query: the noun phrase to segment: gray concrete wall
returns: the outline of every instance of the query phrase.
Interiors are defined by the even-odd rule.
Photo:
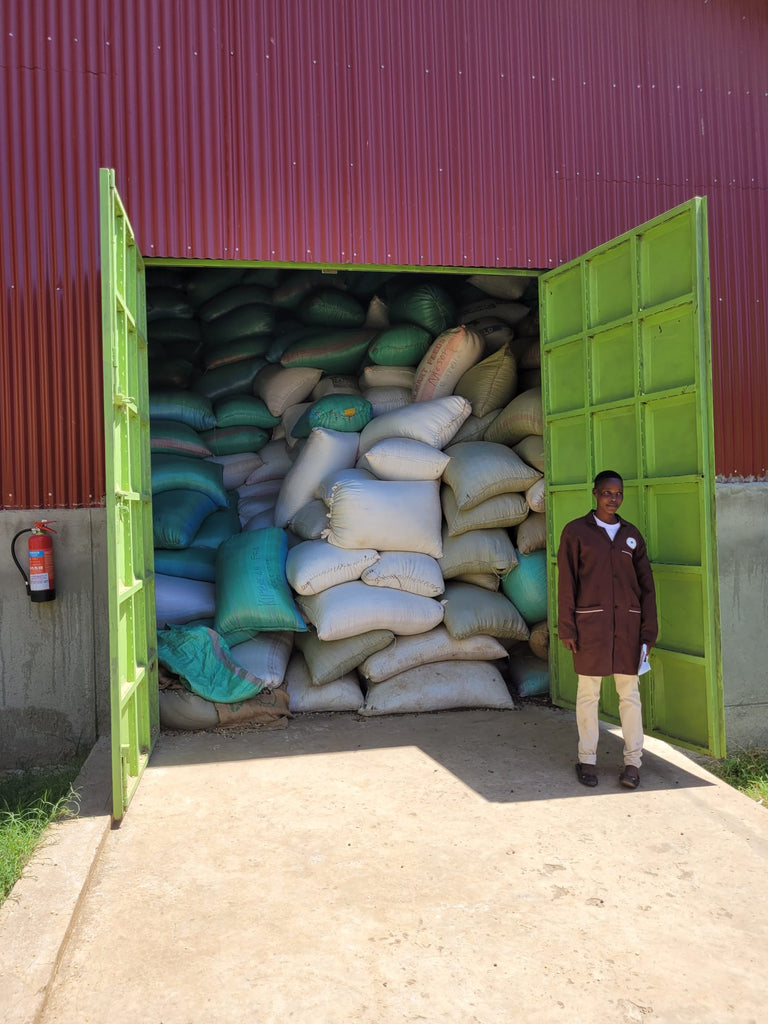
[[[718,484],[716,490],[718,551],[726,739],[728,753],[752,747],[768,748],[768,674],[766,646],[768,642],[768,482],[748,482]]]
[[[78,749],[89,750],[98,736],[109,731],[109,667],[106,556],[106,515],[104,509],[61,510],[0,512],[0,595],[0,768],[52,763],[70,758]],[[36,604],[29,601],[23,580],[11,557],[11,541],[16,531],[32,526],[36,518],[53,518],[56,595],[55,601]],[[17,556],[26,569],[27,534],[16,541]]]

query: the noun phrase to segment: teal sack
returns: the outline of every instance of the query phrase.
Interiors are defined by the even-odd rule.
[[[272,338],[267,335],[255,335],[210,347],[203,352],[203,360],[206,370],[212,370],[258,357],[265,357],[272,344]]]
[[[287,534],[279,528],[267,528],[239,534],[228,539],[219,547],[216,568],[216,629],[231,645],[248,640],[258,632],[283,630],[304,632],[307,628],[295,604],[285,573],[287,550]]]
[[[456,309],[453,301],[447,291],[439,285],[425,283],[405,290],[392,301],[389,310],[390,324],[405,323],[415,324],[427,330],[435,337],[455,323]]]
[[[248,394],[252,392],[253,383],[260,370],[266,365],[266,360],[261,357],[255,357],[220,366],[207,371],[194,382],[193,390],[214,402],[230,396]]]
[[[217,401],[214,406],[218,429],[235,426],[254,426],[262,428],[271,428],[280,424],[281,419],[272,414],[262,399],[252,395],[239,395],[228,397]]]
[[[206,518],[195,535],[190,546],[211,549],[216,549],[228,538],[241,532],[241,524],[236,508],[236,501],[237,497],[235,494],[235,508],[218,509]]]
[[[292,436],[299,438],[308,437],[312,429],[319,427],[344,432],[359,432],[370,421],[372,413],[372,404],[360,395],[346,394],[333,394],[321,398],[305,411],[291,430]]]
[[[218,294],[238,284],[243,279],[243,272],[234,268],[205,267],[203,268],[196,268],[188,272],[186,291],[189,300],[198,308]]]
[[[153,545],[155,549],[180,549],[188,547],[192,542],[205,519],[217,509],[216,504],[204,493],[194,490],[169,490],[153,496],[152,503],[153,527]]]
[[[257,452],[266,445],[269,439],[269,435],[263,428],[252,426],[234,426],[202,432],[201,438],[214,454],[218,456],[251,452]]]
[[[211,400],[201,395],[181,390],[150,390],[149,395],[149,406],[150,420],[173,420],[185,423],[199,431],[216,427],[216,421]]]
[[[274,331],[275,319],[275,313],[271,306],[256,304],[252,304],[236,308],[212,321],[203,321],[202,326],[203,337],[206,342],[215,344],[234,341],[249,336],[270,334]]]
[[[195,490],[204,493],[219,507],[228,507],[229,500],[223,484],[223,465],[205,459],[173,454],[159,453],[151,455],[151,487],[153,495],[172,490]]]
[[[199,310],[200,319],[209,322],[230,313],[234,310],[247,305],[271,305],[271,295],[268,289],[260,285],[240,283],[219,293],[201,306]]]
[[[215,549],[200,546],[183,549],[157,549],[154,553],[154,562],[155,572],[163,575],[214,583],[215,579],[215,569],[216,553]]]
[[[205,458],[213,454],[200,438],[196,430],[182,421],[164,420],[150,421],[150,447],[151,453],[177,454],[192,457]]]
[[[247,700],[265,689],[263,682],[232,660],[227,642],[213,630],[203,626],[173,625],[157,632],[157,650],[159,662],[170,671],[179,676],[192,692],[210,701],[229,704]]]
[[[501,577],[502,591],[518,610],[528,625],[547,619],[547,574],[546,551],[541,548],[526,555],[516,551],[519,562],[517,566]]]

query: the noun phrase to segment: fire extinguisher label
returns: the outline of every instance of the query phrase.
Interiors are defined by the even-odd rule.
[[[32,591],[41,591],[53,589],[53,564],[52,551],[40,549],[36,550],[29,549],[29,586]]]

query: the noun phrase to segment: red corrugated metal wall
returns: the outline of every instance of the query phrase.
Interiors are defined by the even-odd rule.
[[[643,5],[601,0],[574,3],[527,0],[29,0],[5,0],[0,7],[0,192],[4,204],[0,228],[0,467],[3,508],[98,505],[103,491],[97,175],[99,166],[112,166],[145,256],[372,264],[549,268],[697,193],[709,198],[717,464],[720,474],[762,475],[768,446],[768,288],[764,254],[768,248],[768,8],[762,0],[647,0]]]

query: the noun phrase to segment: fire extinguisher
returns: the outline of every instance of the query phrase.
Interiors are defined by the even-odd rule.
[[[27,592],[32,602],[45,602],[56,598],[54,575],[53,542],[50,534],[56,532],[48,524],[55,521],[42,520],[34,523],[33,527],[19,531],[13,538],[11,543],[12,557],[25,582]],[[17,539],[25,533],[30,533],[28,544],[29,577],[25,572],[16,555],[15,546]]]

